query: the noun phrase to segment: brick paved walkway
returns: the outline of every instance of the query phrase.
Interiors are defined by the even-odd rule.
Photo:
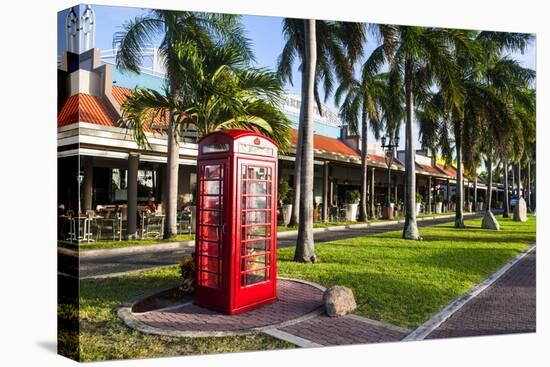
[[[314,318],[279,329],[285,332],[311,341],[324,346],[374,343],[383,342],[399,341],[408,334],[408,330],[396,328],[389,325],[379,324],[367,319],[351,315],[335,318],[331,318],[323,314]]]
[[[261,331],[303,347],[356,344],[399,341],[411,331],[353,315],[333,319],[324,314],[322,297],[323,293],[322,287],[293,280],[279,279],[278,284],[278,301],[274,303],[237,315],[232,316],[219,313],[191,304],[185,304],[180,307],[141,313],[130,313],[131,306],[118,311],[128,325],[144,332],[164,335],[193,337],[194,336],[214,336],[231,335]]]
[[[534,250],[515,265],[492,285],[476,297],[467,303],[429,335],[427,339],[454,337],[475,336],[532,332],[536,332],[536,250]]]
[[[234,332],[264,327],[270,325],[275,325],[301,317],[318,309],[323,305],[322,298],[323,291],[310,285],[287,280],[278,280],[278,301],[238,315],[226,315],[191,304],[167,311],[154,311],[133,315],[137,320],[148,326],[155,328],[180,331],[225,332]]]

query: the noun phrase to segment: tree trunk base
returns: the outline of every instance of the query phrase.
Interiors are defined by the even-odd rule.
[[[509,213],[505,212],[504,212],[502,216],[504,218],[509,218]]]
[[[421,240],[420,234],[417,225],[415,221],[407,221],[407,222],[404,227],[403,232],[402,238],[404,239],[415,240]]]
[[[467,227],[465,226],[463,218],[459,218],[455,219],[454,227],[457,228],[463,228]]]
[[[315,255],[310,256],[309,258],[305,257],[298,256],[296,253],[294,257],[294,262],[304,263],[309,264],[313,264],[317,262],[318,262],[318,260]]]

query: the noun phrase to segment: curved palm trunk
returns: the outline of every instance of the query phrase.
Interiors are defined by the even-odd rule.
[[[301,102],[304,104],[304,112],[302,150],[301,194],[300,199],[298,235],[295,252],[294,260],[300,262],[315,262],[313,230],[313,176],[314,172],[313,161],[313,113],[314,85],[316,61],[316,27],[315,20],[307,20],[305,23],[306,47],[306,59],[304,65],[307,66],[307,98]]]
[[[464,187],[463,176],[462,153],[462,124],[460,120],[455,123],[455,142],[456,150],[457,168],[456,191],[455,195],[456,199],[455,228],[463,228],[465,227],[463,215],[464,201]]]
[[[292,202],[293,204],[291,216],[288,226],[297,226],[299,219],[300,203],[299,205],[301,190],[301,179],[302,157],[303,126],[305,101],[307,97],[307,68],[302,67],[302,77],[301,100],[298,127],[294,169],[294,174],[292,198]]]
[[[179,159],[179,145],[178,132],[174,128],[172,112],[170,114],[170,124],[168,124],[167,133],[167,146],[168,144],[167,159],[166,192],[167,193],[164,238],[166,239],[177,236],[177,205],[178,183]],[[180,94],[180,90],[171,85],[171,94],[173,99],[177,100]]]
[[[492,159],[489,155],[489,157],[487,161],[488,183],[487,192],[487,197],[486,204],[487,206],[486,211],[490,212],[491,210],[492,196],[493,180]]]
[[[508,218],[510,209],[509,204],[509,194],[508,173],[508,160],[504,158],[504,172],[503,176],[504,182],[504,207],[503,218]]]
[[[367,202],[368,198],[368,180],[367,182],[368,172],[367,162],[368,154],[367,150],[368,136],[368,122],[366,110],[365,106],[363,106],[362,115],[361,158],[361,196],[359,217],[359,221],[364,222],[368,221],[368,216],[367,212],[368,204]]]
[[[405,148],[406,154],[405,171],[406,169],[406,194],[405,201],[406,215],[402,238],[406,239],[420,239],[420,235],[418,229],[416,219],[416,183],[415,160],[415,153],[412,130],[413,120],[413,96],[412,63],[409,59],[405,65],[406,121],[406,144]]]

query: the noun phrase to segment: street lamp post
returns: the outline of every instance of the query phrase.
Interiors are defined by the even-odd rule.
[[[393,219],[393,211],[391,207],[391,168],[395,155],[395,151],[399,144],[399,137],[396,131],[395,136],[388,134],[386,136],[382,136],[381,140],[382,142],[382,147],[385,152],[385,161],[387,165],[388,169],[388,183],[386,203],[386,208],[385,215],[386,219]]]

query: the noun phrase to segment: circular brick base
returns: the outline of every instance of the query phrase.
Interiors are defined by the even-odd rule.
[[[117,312],[127,325],[143,332],[163,335],[187,337],[224,336],[252,333],[268,329],[287,326],[303,321],[316,316],[323,312],[323,303],[322,299],[324,288],[316,284],[292,279],[278,279],[278,301],[238,315],[226,315],[188,303],[176,308],[139,313],[131,313],[132,305],[123,306]]]

